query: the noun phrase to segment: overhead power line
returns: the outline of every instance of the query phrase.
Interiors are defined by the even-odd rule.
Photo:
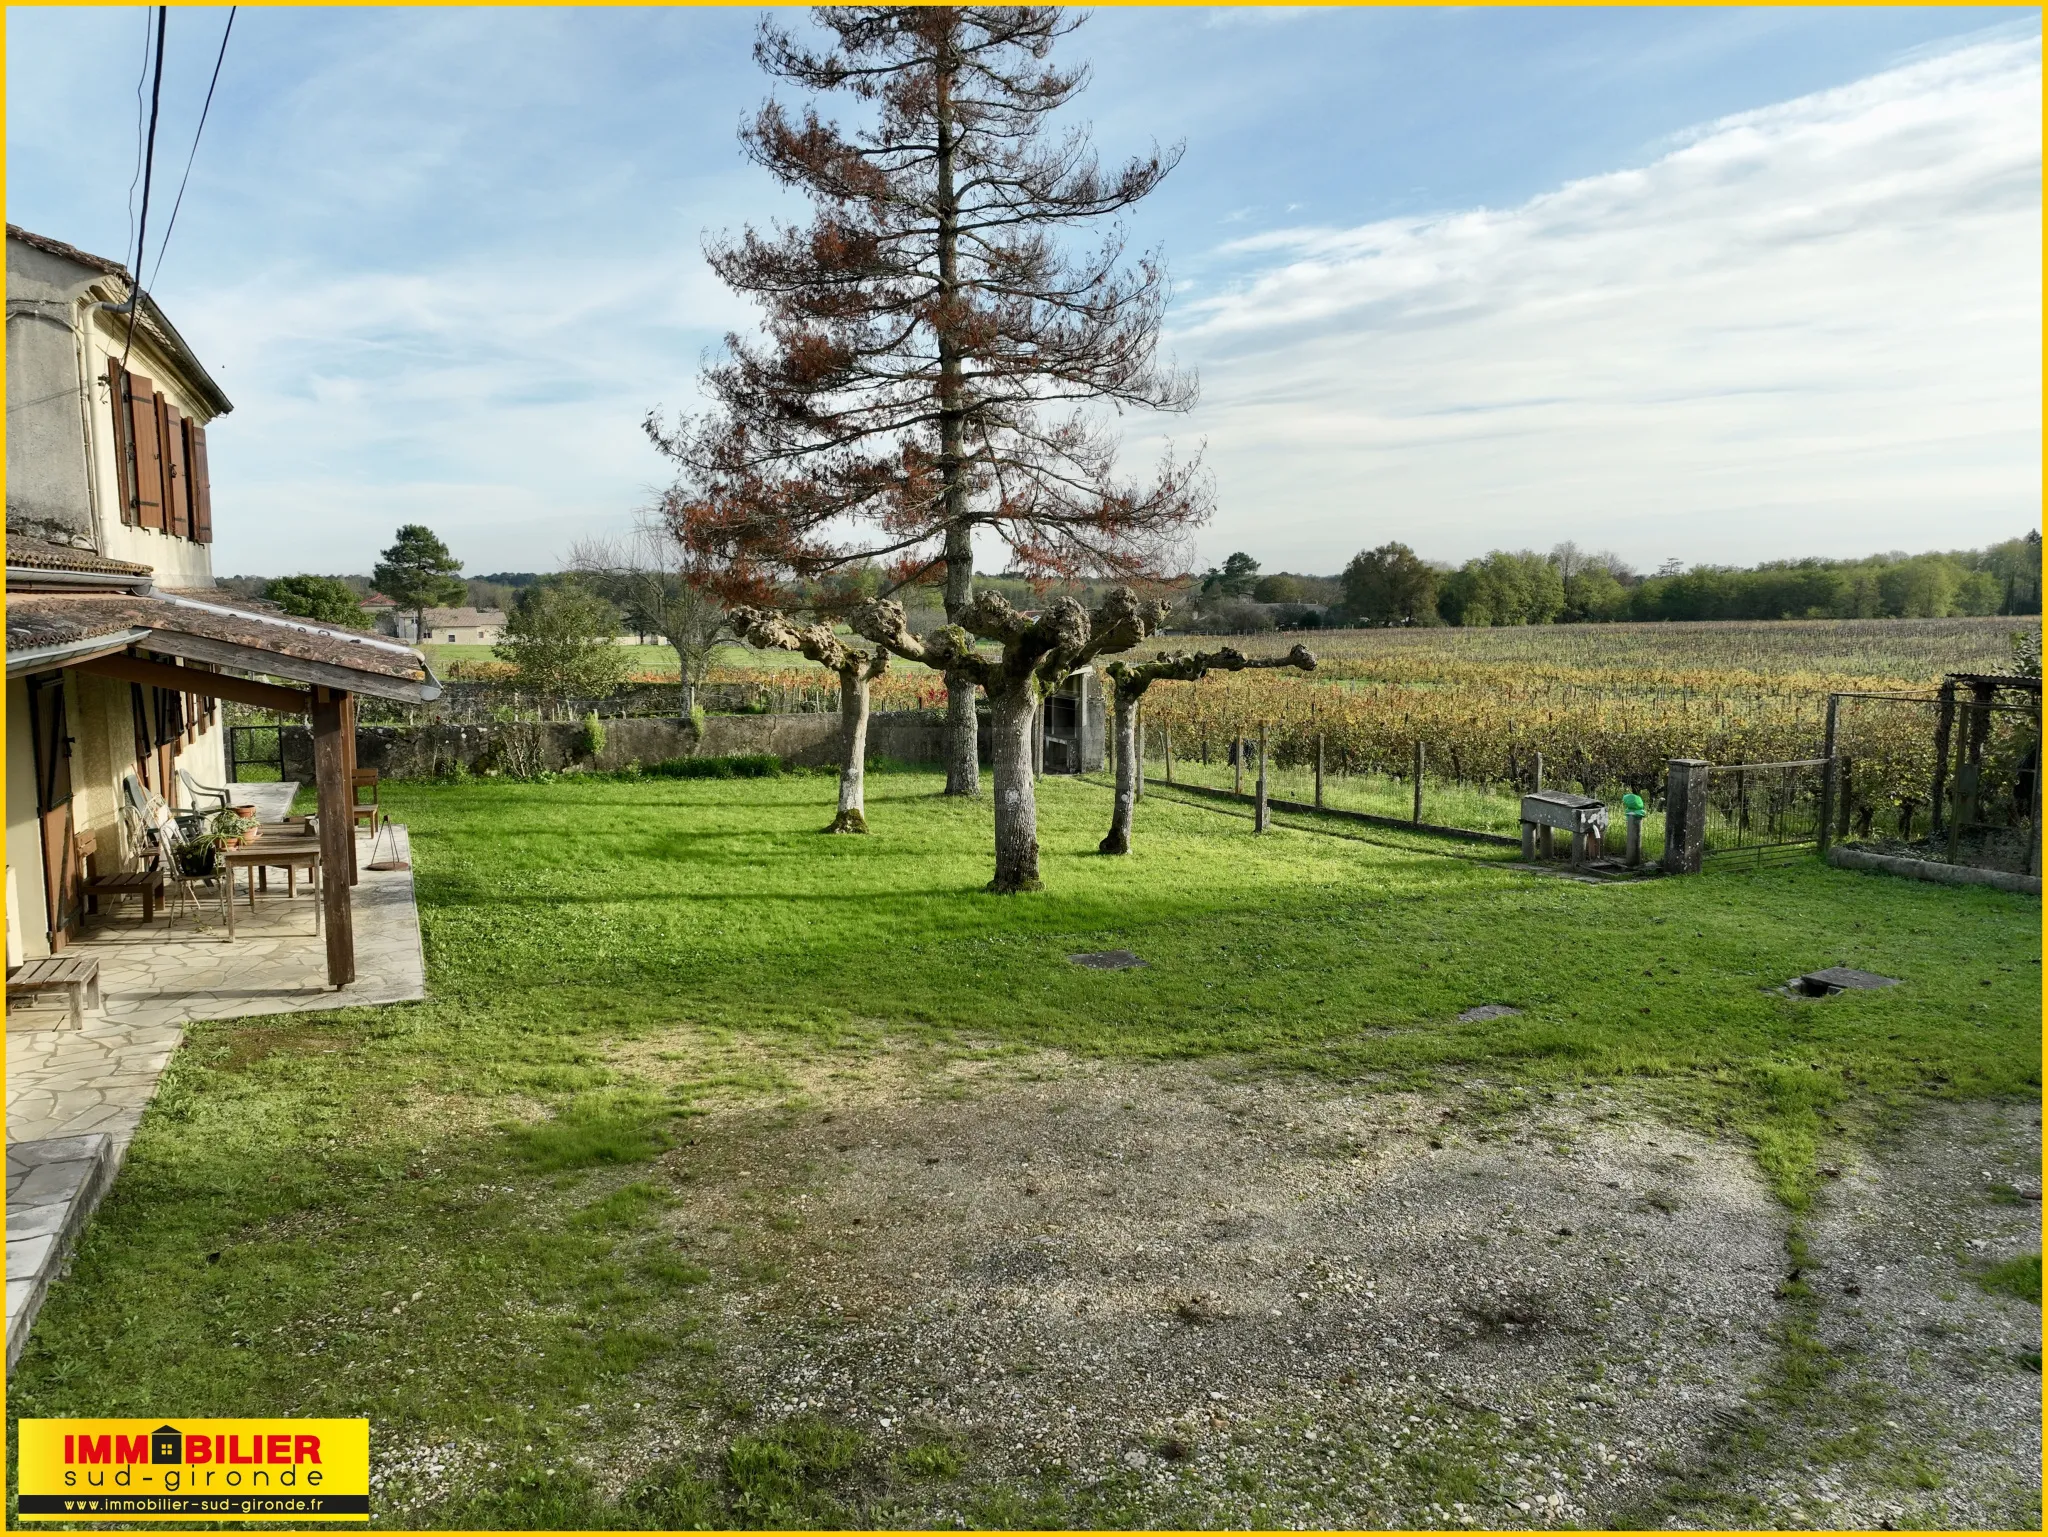
[[[138,227],[135,263],[132,270],[128,328],[121,363],[124,375],[132,345],[136,315],[142,291],[141,276],[146,239],[146,226],[153,173],[154,144],[159,116],[168,5],[159,5],[158,10],[154,67],[142,186],[142,200]]]
[[[145,92],[148,80],[155,17],[144,7],[145,25],[144,47],[138,74],[135,161],[127,203],[128,226],[124,251],[134,249],[136,230],[136,192],[142,178],[146,119]]]
[[[174,228],[183,197],[220,74],[237,8],[231,6],[216,62],[206,95],[191,149],[171,215],[160,246],[157,261],[151,272],[150,285],[152,288],[160,271],[171,234]]]

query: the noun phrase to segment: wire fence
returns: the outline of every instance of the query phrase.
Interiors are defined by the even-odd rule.
[[[2018,873],[2030,871],[2039,845],[2041,720],[2040,700],[1994,680],[1976,698],[1968,688],[1929,695],[1879,694],[1838,696],[1833,740],[1839,769],[1832,813],[1834,840],[1874,852]]]
[[[1453,832],[1519,847],[1522,795],[1548,785],[1543,755],[1530,754],[1524,780],[1463,778],[1454,771],[1447,751],[1438,756],[1426,741],[1411,749],[1405,773],[1359,766],[1330,751],[1324,741],[1318,769],[1316,739],[1268,740],[1266,758],[1269,799],[1298,806],[1350,813],[1420,828]],[[1151,725],[1142,734],[1146,782],[1254,797],[1259,766],[1257,731],[1221,736]],[[1650,816],[1642,826],[1643,864],[1654,864],[1663,852],[1662,817]],[[1619,786],[1611,797],[1600,797],[1608,808],[1612,849],[1618,851],[1625,815]]]

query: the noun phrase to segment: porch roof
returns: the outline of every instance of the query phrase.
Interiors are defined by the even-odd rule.
[[[322,626],[280,615],[257,613],[206,598],[160,590],[149,592],[9,592],[6,602],[9,675],[72,664],[139,645],[151,651],[230,669],[412,703],[425,703],[439,697],[440,685],[417,650],[383,637]]]

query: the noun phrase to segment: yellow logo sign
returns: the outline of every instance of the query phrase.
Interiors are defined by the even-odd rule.
[[[147,1420],[26,1420],[19,1421],[18,1512],[20,1519],[77,1522],[174,1520],[367,1521],[369,1514],[368,1421],[364,1419],[185,1420],[157,1423]]]

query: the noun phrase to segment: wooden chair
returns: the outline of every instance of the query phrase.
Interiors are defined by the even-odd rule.
[[[82,1028],[84,1007],[100,1008],[99,961],[66,953],[30,961],[8,972],[6,985],[10,1003],[16,995],[33,996],[44,992],[63,991],[68,995],[69,1024],[73,1029]]]
[[[374,836],[378,830],[382,817],[379,795],[379,772],[373,769],[358,769],[351,775],[352,813],[354,825],[367,822],[369,832]],[[362,794],[366,788],[369,792],[369,800],[365,802]]]
[[[202,886],[215,886],[224,905],[230,899],[225,870],[218,866],[209,874],[186,874],[180,856],[188,841],[178,816],[156,795],[130,775],[124,778],[122,813],[134,849],[154,861],[154,868],[161,873],[167,885],[175,887],[180,899],[190,899],[196,917],[200,910]],[[166,908],[167,924],[174,915],[176,903]]]
[[[96,834],[84,833],[77,836],[75,840],[85,875],[82,886],[88,914],[96,915],[99,909],[99,899],[104,896],[111,903],[129,897],[139,898],[145,925],[153,920],[155,907],[164,889],[164,873],[159,869],[101,871]]]

